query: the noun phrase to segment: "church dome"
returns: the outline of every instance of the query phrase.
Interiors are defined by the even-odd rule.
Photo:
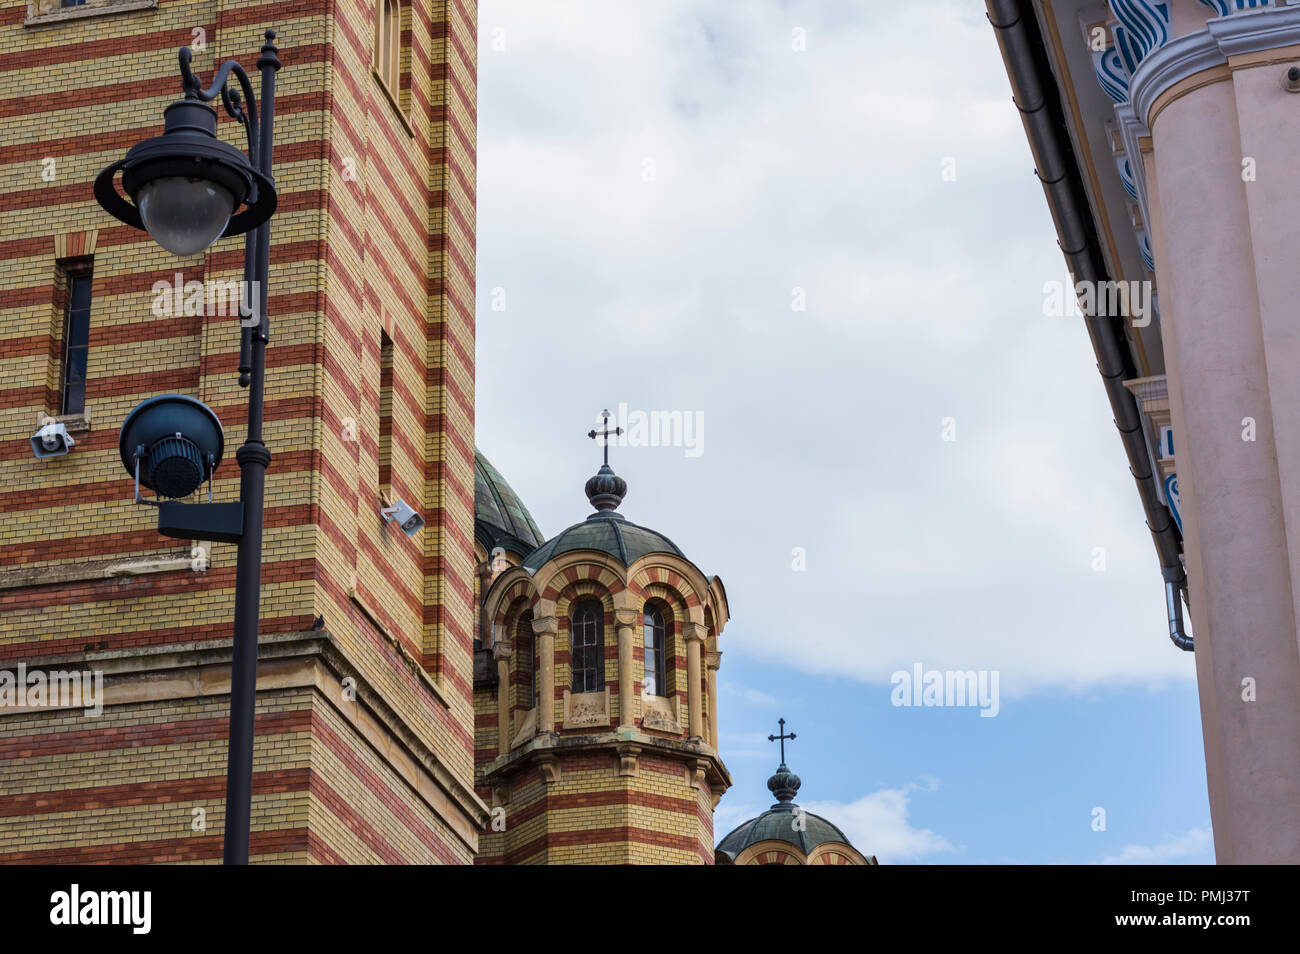
[[[715,862],[722,865],[745,864],[822,864],[877,865],[875,857],[861,854],[838,827],[824,818],[802,809],[793,800],[802,784],[801,779],[789,769],[784,760],[784,742],[796,738],[795,733],[785,734],[786,721],[780,720],[781,735],[768,735],[769,741],[782,740],[782,760],[774,774],[768,779],[767,786],[777,799],[776,804],[758,816],[739,825],[719,842],[715,851]],[[773,842],[790,846],[788,850]]]
[[[475,453],[475,536],[489,552],[496,547],[503,547],[524,556],[542,544],[544,538],[521,499],[489,461],[476,448]]]
[[[569,527],[524,558],[523,565],[528,570],[536,570],[554,557],[570,551],[583,550],[594,550],[617,558],[626,567],[648,553],[662,552],[685,558],[681,550],[669,539],[661,533],[629,522],[619,514],[598,511],[583,522]]]
[[[552,558],[571,551],[594,550],[617,558],[624,566],[628,566],[644,555],[658,552],[667,553],[685,559],[685,555],[670,539],[658,532],[627,521],[623,516],[614,512],[627,492],[627,484],[606,462],[596,474],[588,480],[584,488],[589,500],[598,510],[581,523],[569,527],[528,555],[521,564],[525,569],[536,571]]]
[[[848,839],[838,827],[820,816],[799,809],[799,824],[795,825],[797,805],[792,801],[802,782],[783,762],[768,780],[768,788],[778,797],[778,802],[762,814],[743,823],[722,839],[716,850],[734,861],[746,848],[761,842],[775,840],[787,842],[797,848],[806,857],[822,844],[832,842],[850,846]]]
[[[802,830],[796,830],[794,824],[794,805],[785,805],[772,808],[760,815],[743,823],[722,839],[717,848],[717,852],[724,853],[733,861],[746,848],[763,841],[778,840],[792,844],[805,856],[810,855],[820,845],[830,842],[849,844],[848,839],[838,827],[822,817],[807,812],[803,813]]]

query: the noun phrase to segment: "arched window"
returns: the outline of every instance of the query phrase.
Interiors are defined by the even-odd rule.
[[[666,630],[664,616],[661,609],[652,604],[647,603],[644,609],[644,693],[648,695],[667,696],[668,692],[666,676]]]
[[[394,97],[398,94],[401,48],[400,36],[401,26],[401,7],[400,0],[378,0],[377,5],[374,63],[374,69]]]
[[[577,693],[598,691],[604,688],[604,633],[603,606],[599,601],[587,599],[580,602],[574,608],[571,618],[571,640],[570,663],[572,676],[571,691]]]

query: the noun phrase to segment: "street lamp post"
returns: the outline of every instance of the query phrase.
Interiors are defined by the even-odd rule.
[[[180,255],[198,254],[224,236],[245,234],[244,287],[241,297],[240,386],[249,388],[247,438],[235,455],[240,468],[240,504],[160,504],[159,532],[184,538],[225,540],[238,543],[224,847],[225,864],[248,863],[265,477],[271,456],[263,440],[265,355],[268,338],[267,293],[270,223],[278,199],[272,175],[274,102],[277,71],[281,68],[273,30],[267,30],[257,65],[261,79],[260,112],[247,72],[233,59],[222,64],[207,90],[191,70],[191,49],[181,48],[179,59],[184,98],[166,107],[164,135],[136,144],[123,159],[101,171],[93,189],[103,209],[128,225],[145,230],[166,249]],[[175,395],[143,402],[124,423],[121,448],[124,465],[137,476],[137,501],[141,481],[162,496],[181,497],[193,492],[219,463],[220,452],[202,456],[206,446],[175,450],[187,440],[179,432],[157,440],[150,449],[139,435],[166,432],[181,413],[202,424],[202,416]],[[219,97],[226,112],[246,128],[248,155],[215,138],[216,112],[209,104]],[[129,200],[120,194],[114,180],[119,171]],[[227,86],[233,74],[239,89]]]

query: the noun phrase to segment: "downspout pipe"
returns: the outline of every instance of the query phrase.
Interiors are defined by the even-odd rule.
[[[987,12],[999,44],[1035,162],[1067,265],[1075,281],[1099,284],[1110,280],[1080,171],[1066,127],[1063,109],[1031,0],[986,0]],[[1136,399],[1122,384],[1138,375],[1118,317],[1091,315],[1084,319],[1118,430],[1128,458],[1165,579],[1171,638],[1180,649],[1193,651],[1192,638],[1184,633],[1178,591],[1186,583],[1180,555],[1181,537],[1167,507],[1161,502]],[[1173,585],[1173,603],[1168,597]]]
[[[1193,638],[1186,633],[1183,620],[1181,591],[1185,585],[1185,577],[1180,568],[1175,575],[1168,567],[1162,570],[1165,579],[1166,599],[1170,639],[1176,647],[1185,651],[1194,651]]]

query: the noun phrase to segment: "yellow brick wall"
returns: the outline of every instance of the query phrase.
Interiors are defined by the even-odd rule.
[[[475,6],[451,0],[404,3],[404,69],[395,109],[370,70],[374,4],[368,0],[284,0],[255,4],[225,0],[165,0],[155,8],[29,28],[21,3],[0,8],[0,418],[0,613],[0,665],[87,648],[128,651],[230,637],[236,548],[214,544],[207,567],[106,579],[93,563],[189,555],[189,544],[157,535],[154,510],[136,506],[117,452],[117,427],[134,404],[161,391],[191,394],[210,404],[225,424],[227,453],[214,485],[216,500],[236,500],[247,394],[236,383],[238,328],[234,317],[155,317],[151,285],[181,272],[185,280],[239,279],[243,242],[231,238],[190,259],[178,259],[102,212],[90,196],[90,181],[133,142],[161,132],[162,108],[180,95],[175,51],[204,31],[194,68],[206,82],[215,64],[234,56],[252,71],[267,26],[279,31],[275,172],[280,201],[272,226],[265,440],[273,456],[267,479],[261,634],[306,631],[317,616],[370,683],[462,784],[473,784],[472,634],[473,356]],[[94,251],[94,283],[87,393],[88,427],[69,456],[36,462],[27,443],[40,415],[51,412],[62,317],[55,305],[57,260],[70,247]],[[393,490],[424,515],[429,525],[413,541],[379,518],[377,472],[380,328],[394,336]],[[58,781],[69,789],[94,784],[102,764],[92,757]],[[63,575],[59,584],[23,585],[10,572],[40,567]],[[143,829],[123,821],[95,836],[139,841]],[[223,118],[218,134],[243,148],[243,129]],[[13,718],[0,715],[0,740],[25,731]],[[192,762],[184,745],[175,755],[183,776]],[[0,799],[24,794],[0,779]],[[42,180],[46,156],[54,159],[55,178]]]
[[[5,717],[0,742],[0,792],[8,811],[0,816],[0,863],[138,862],[154,860],[217,862],[222,854],[228,699],[215,697],[108,707],[100,717],[89,721],[81,712],[47,711]],[[306,861],[307,788],[311,754],[310,693],[299,691],[259,693],[257,713],[259,728],[255,749],[252,847],[258,861]]]

